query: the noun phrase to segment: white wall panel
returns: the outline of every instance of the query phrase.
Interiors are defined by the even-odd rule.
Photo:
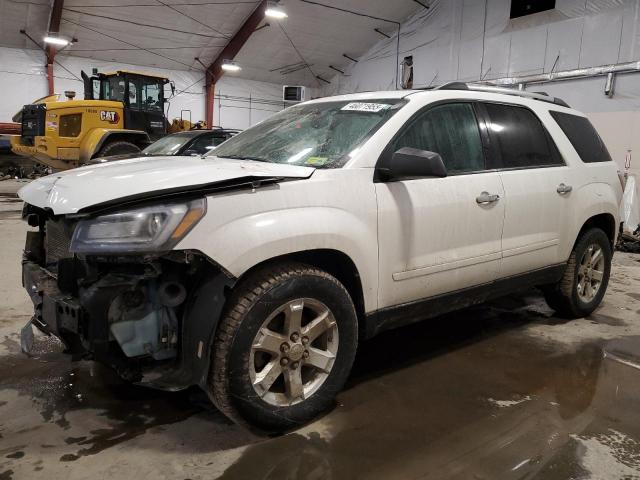
[[[581,17],[585,15],[587,11],[586,6],[587,2],[584,0],[556,0],[556,10],[557,10],[568,17]]]
[[[510,49],[511,43],[511,32],[485,38],[485,43],[484,58],[482,64],[482,79],[490,79],[508,76],[509,72]]]
[[[546,41],[548,26],[544,25],[539,27],[513,31],[511,35],[509,70],[509,75],[522,75],[527,74],[542,73],[545,65]]]
[[[623,14],[622,34],[620,44],[619,62],[624,62],[635,61],[640,54],[640,1],[636,0],[627,0],[624,7]]]
[[[460,28],[460,16],[457,11],[459,1],[434,3],[434,7],[421,17],[421,21],[408,25],[402,30],[412,33],[401,39],[402,54],[400,60],[407,55],[412,55],[416,58],[429,58],[430,62],[414,62],[414,85],[427,86],[431,84],[438,84],[457,78],[457,59]]]
[[[216,98],[216,107],[214,111],[216,118],[216,124],[228,128],[235,128],[244,129],[283,109],[282,96],[282,87],[283,86],[225,76],[218,82],[215,94]]]
[[[31,103],[35,99],[43,97],[47,94],[46,70],[44,66],[45,60],[44,54],[37,50],[24,50],[0,47],[0,93],[0,122],[9,122],[14,114],[21,109],[23,105]]]
[[[480,71],[483,52],[484,22],[485,4],[476,0],[465,0],[462,2],[461,21],[461,26],[458,61],[456,66],[457,72],[457,79],[464,80],[478,79],[480,76]]]
[[[605,12],[600,14],[585,17],[581,48],[580,63],[580,67],[585,67],[602,65],[618,62],[618,55],[620,48],[620,41],[622,29],[622,9],[616,8],[615,10]]]
[[[582,33],[584,20],[580,17],[553,23],[548,25],[548,36],[546,40],[546,55],[544,72],[569,70],[578,68],[579,63]]]
[[[404,55],[412,54],[414,61],[414,86],[427,86],[437,72],[436,85],[449,80],[473,81],[551,71],[557,59],[554,72],[627,61],[640,61],[640,0],[558,0],[554,10],[509,21],[510,0],[435,0],[427,14],[423,11],[403,23],[400,45],[400,61]],[[640,109],[640,78],[640,73],[618,76],[614,98],[603,96],[604,78],[531,86],[530,89],[554,91],[575,107],[587,112],[610,112]],[[392,88],[395,71],[394,38],[378,43],[353,66],[347,68],[345,76],[339,75],[331,79],[333,83],[318,90],[321,95],[378,89]]]
[[[640,112],[634,111],[622,111],[620,112],[602,112],[592,113],[588,115],[595,127],[598,131],[611,155],[621,171],[625,170],[625,160],[628,153],[631,152],[631,165],[630,172],[640,177]]]
[[[349,83],[350,87],[357,91],[383,90],[395,88],[396,61],[395,46],[395,40],[391,41],[385,40],[366,57],[359,61],[353,68],[353,73]]]
[[[509,64],[511,41],[511,34],[507,29],[509,22],[510,0],[486,0],[485,32],[483,57],[481,73],[481,78],[488,79],[507,76],[509,71]]]
[[[604,76],[536,85],[529,86],[526,90],[537,91],[544,91],[554,96],[560,97],[572,106],[585,112],[610,112],[630,110],[640,110],[640,74],[629,74],[617,75],[615,85],[615,95],[611,98],[604,95],[604,88],[606,79]]]
[[[585,0],[585,7],[587,14],[595,13],[599,13],[608,10],[612,8],[619,7],[625,4],[627,0]]]
[[[497,36],[506,31],[509,25],[510,5],[512,0],[486,0],[486,17],[485,21],[486,25],[486,36],[490,37]]]

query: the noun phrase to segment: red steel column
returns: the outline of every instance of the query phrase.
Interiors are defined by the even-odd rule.
[[[49,21],[48,34],[55,34],[59,33],[64,0],[54,0]],[[46,46],[47,75],[49,96],[54,93],[54,81],[53,66],[56,53],[56,48],[51,45]]]
[[[49,58],[46,60],[48,61],[47,66],[47,73],[48,93],[49,95],[53,95],[55,93],[54,88],[54,78],[53,63],[49,63]],[[53,61],[53,58],[50,60]]]
[[[234,58],[253,33],[264,18],[265,12],[267,5],[267,0],[262,0],[240,28],[230,40],[215,60],[211,64],[207,70],[206,97],[206,121],[209,128],[213,125],[213,119],[214,97],[215,85],[221,77],[223,73],[221,66],[224,60],[230,61]]]
[[[210,79],[206,82],[206,123],[207,128],[212,128],[214,120],[214,101],[215,84],[212,83]],[[209,77],[208,73],[206,77]]]

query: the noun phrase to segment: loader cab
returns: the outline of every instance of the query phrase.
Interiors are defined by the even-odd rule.
[[[164,114],[165,95],[164,86],[170,82],[172,90],[174,86],[167,78],[163,77],[126,71],[119,71],[112,73],[98,74],[92,77],[88,77],[83,73],[83,78],[85,82],[85,99],[89,99],[122,102],[124,117],[124,129],[139,130],[147,132],[153,141],[167,133],[167,126]]]

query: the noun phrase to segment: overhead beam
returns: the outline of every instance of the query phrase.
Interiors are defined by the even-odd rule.
[[[267,0],[262,0],[256,8],[223,49],[206,71],[206,122],[208,127],[213,126],[214,86],[223,74],[222,65],[224,61],[232,61],[257,28],[265,16],[265,12],[267,5]]]
[[[49,21],[49,25],[47,34],[54,33],[59,33],[64,4],[64,0],[54,0]],[[54,75],[53,66],[57,50],[54,45],[48,44],[45,49],[46,54],[48,87],[49,95],[54,94]]]

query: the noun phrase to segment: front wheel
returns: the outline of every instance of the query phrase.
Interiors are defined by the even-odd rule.
[[[593,228],[583,233],[576,243],[569,259],[564,275],[558,283],[543,288],[547,304],[563,316],[570,318],[579,318],[589,315],[599,306],[605,294],[611,270],[612,250],[610,242],[607,236],[601,229]]]
[[[217,407],[232,418],[267,431],[283,431],[304,424],[329,407],[347,379],[354,359],[357,343],[357,320],[354,305],[346,289],[336,278],[314,267],[296,263],[260,270],[240,283],[230,299],[230,304],[218,327],[213,348],[213,356],[209,379],[209,393]]]

